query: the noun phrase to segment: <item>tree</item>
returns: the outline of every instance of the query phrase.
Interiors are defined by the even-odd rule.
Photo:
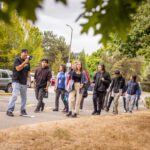
[[[59,55],[60,53],[63,62],[66,63],[68,59],[69,47],[66,43],[64,37],[61,36],[59,37],[52,32],[48,31],[45,31],[43,36],[43,40],[42,45],[44,49],[45,57],[49,59],[50,65],[51,67],[55,61],[55,60],[58,54]]]
[[[139,55],[140,55],[144,56],[147,61],[150,61],[150,14],[150,3],[146,3],[139,7],[139,8],[136,15],[132,16],[133,24],[132,22],[132,27],[127,37],[127,41],[126,42],[122,42],[121,45],[120,49],[119,49],[122,54],[129,57],[135,57]]]
[[[124,37],[126,34],[131,22],[130,15],[135,13],[138,7],[143,0],[91,0],[84,0],[83,4],[84,12],[77,18],[82,18],[86,20],[87,22],[83,24],[81,24],[82,28],[82,33],[87,33],[90,28],[94,28],[94,34],[101,34],[103,35],[101,41],[105,44],[110,38],[110,34],[115,34],[117,33],[120,37]],[[35,21],[36,17],[35,12],[36,8],[41,8],[41,3],[42,5],[43,0],[35,0],[31,1],[13,0],[0,0],[6,5],[5,9],[0,9],[0,18],[8,22],[9,22],[10,18],[10,13],[14,10],[16,10],[18,15],[30,20]],[[59,1],[66,5],[67,4],[67,0],[54,0],[57,2]]]
[[[17,16],[16,12],[12,12],[11,17],[11,25],[7,24],[3,21],[0,21],[0,29],[1,27],[0,34],[1,38],[0,39],[0,68],[11,69],[12,69],[14,59],[16,56],[20,56],[20,53],[21,49],[26,48],[28,49],[29,53],[29,54],[33,56],[33,60],[31,62],[31,66],[33,70],[38,64],[40,60],[43,56],[43,50],[41,46],[42,39],[42,35],[38,28],[34,27],[27,21]]]

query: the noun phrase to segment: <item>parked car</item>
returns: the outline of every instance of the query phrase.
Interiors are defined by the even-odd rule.
[[[6,92],[11,93],[12,91],[12,71],[8,70],[0,69],[0,90],[4,90]]]

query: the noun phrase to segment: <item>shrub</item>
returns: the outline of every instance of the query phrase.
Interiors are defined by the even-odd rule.
[[[150,109],[150,97],[146,97],[145,100],[145,102],[146,108]]]

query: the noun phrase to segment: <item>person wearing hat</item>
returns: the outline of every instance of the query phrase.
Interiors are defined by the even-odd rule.
[[[26,110],[27,91],[27,79],[29,75],[30,70],[30,66],[28,54],[28,50],[26,49],[22,49],[21,52],[21,56],[16,58],[14,62],[13,72],[12,79],[12,86],[13,88],[12,95],[9,102],[6,114],[9,116],[13,117],[14,116],[13,112],[15,108],[15,103],[19,94],[21,95],[21,112],[20,116],[27,115]]]
[[[125,80],[122,76],[119,70],[116,70],[115,73],[115,78],[112,79],[112,82],[110,86],[110,92],[112,93],[112,97],[114,97],[114,103],[113,112],[114,114],[118,114],[118,101],[120,97],[121,95],[122,97],[124,86],[125,88]]]

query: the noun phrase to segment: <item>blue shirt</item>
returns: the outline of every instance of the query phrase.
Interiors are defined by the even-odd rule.
[[[64,72],[59,72],[57,75],[57,88],[61,89],[65,89],[65,84],[66,76]]]
[[[131,80],[129,80],[127,84],[127,94],[131,95],[135,95],[137,91],[139,88],[139,84],[138,83]]]

